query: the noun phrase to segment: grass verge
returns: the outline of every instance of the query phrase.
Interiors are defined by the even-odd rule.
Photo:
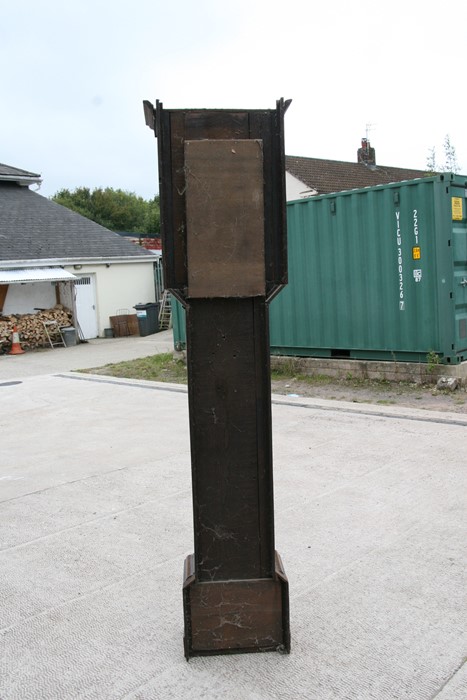
[[[274,369],[271,374],[271,391],[276,394],[291,395],[387,405],[395,404],[442,410],[464,411],[467,403],[464,389],[457,395],[438,391],[432,386],[426,386],[404,382],[392,382],[387,380],[365,379],[352,376],[350,373],[344,377],[338,378],[320,374],[310,375],[298,372],[292,363]],[[113,364],[80,371],[86,373],[132,379],[183,384],[187,384],[187,371],[185,362],[174,358],[171,352]]]
[[[111,364],[96,368],[81,370],[81,372],[126,378],[187,384],[187,372],[186,365],[183,360],[175,360],[171,352],[148,357]],[[356,389],[370,387],[383,391],[394,390],[395,386],[407,390],[418,388],[404,381],[396,385],[386,380],[374,380],[356,378],[350,375],[344,378],[337,378],[320,374],[304,374],[294,371],[294,366],[286,364],[271,371],[271,379],[273,383],[289,382],[312,386],[327,386],[331,385]]]
[[[152,356],[112,364],[108,364],[98,368],[94,368],[83,370],[80,372],[102,375],[125,378],[164,382],[187,384],[187,373],[186,366],[182,360],[174,360],[172,353],[165,353]]]

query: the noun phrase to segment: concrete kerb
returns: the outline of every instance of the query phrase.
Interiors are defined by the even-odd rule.
[[[287,369],[293,372],[311,376],[316,375],[323,375],[338,378],[345,378],[379,380],[384,380],[392,382],[410,382],[416,384],[436,384],[440,376],[456,377],[461,385],[467,385],[467,361],[457,365],[432,365],[425,363],[368,361],[348,359],[336,359],[282,356],[271,356],[271,369]]]
[[[349,414],[362,415],[372,417],[389,418],[463,426],[467,427],[467,416],[453,412],[425,410],[411,407],[389,406],[382,407],[371,403],[356,403],[348,401],[320,399],[313,397],[294,397],[271,393],[271,405],[331,412],[338,411]],[[188,387],[183,384],[117,377],[98,375],[90,373],[81,374],[70,372],[63,372],[56,375],[56,377],[88,382],[112,385],[121,385],[171,393],[188,394]]]

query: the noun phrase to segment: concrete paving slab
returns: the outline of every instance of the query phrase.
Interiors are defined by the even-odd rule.
[[[465,600],[465,464],[467,416],[356,404],[273,397],[275,468],[276,539],[290,582],[292,655],[260,654],[199,658],[186,662],[183,655],[182,570],[184,557],[193,547],[187,396],[185,387],[61,372],[39,376],[26,376],[17,384],[0,386],[0,699],[146,700],[189,697],[261,700],[278,699],[463,700],[466,696],[464,632],[467,619]]]
[[[143,337],[135,336],[116,338],[97,338],[69,347],[45,348],[27,352],[21,355],[0,355],[0,382],[7,380],[60,372],[100,367],[106,364],[135,359],[165,352],[173,351],[173,331],[169,330]]]

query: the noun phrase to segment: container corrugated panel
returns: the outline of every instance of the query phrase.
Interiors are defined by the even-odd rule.
[[[287,204],[289,268],[289,284],[272,302],[270,308],[270,331],[271,351],[275,354],[417,361],[426,362],[428,352],[436,352],[445,363],[456,363],[467,359],[467,262],[466,177],[445,175],[300,200]],[[184,316],[181,312],[174,321],[175,341],[184,342]]]
[[[271,350],[276,354],[426,361],[427,352],[436,352],[445,362],[454,363],[467,359],[467,272],[466,179],[458,176],[445,175],[435,177],[311,198],[290,203],[288,209],[289,285],[271,304],[270,315]],[[453,206],[463,216],[453,222]]]
[[[185,312],[180,302],[172,295],[171,301],[173,334],[174,338],[174,347],[178,350],[185,346],[186,342],[186,317]]]

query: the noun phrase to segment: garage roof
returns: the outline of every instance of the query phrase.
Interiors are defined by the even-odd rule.
[[[85,217],[50,200],[28,189],[9,182],[3,182],[0,177],[0,261],[20,261],[62,259],[81,261],[83,259],[94,259],[107,262],[117,258],[126,262],[145,259],[150,264],[154,259],[150,252]]]
[[[0,284],[16,284],[29,282],[46,281],[54,282],[57,281],[68,281],[78,279],[75,275],[61,268],[52,268],[30,268],[18,269],[0,270]]]

